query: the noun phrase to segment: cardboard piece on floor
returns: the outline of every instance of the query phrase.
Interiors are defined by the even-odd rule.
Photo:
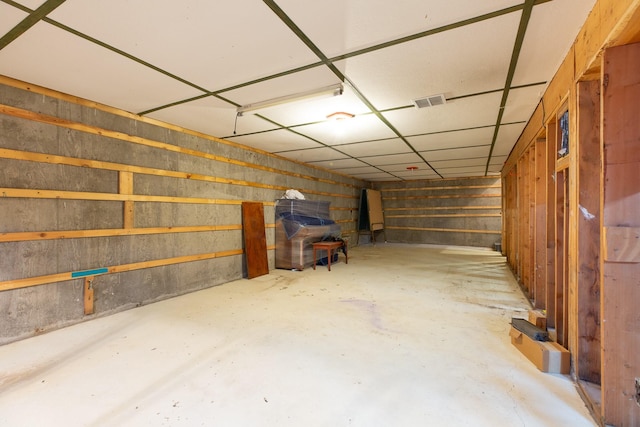
[[[528,321],[536,326],[541,329],[546,330],[547,330],[546,314],[541,310],[530,310],[528,314]]]
[[[525,334],[512,327],[510,333],[511,343],[537,367],[542,372],[552,373],[569,374],[570,370],[570,352],[555,342],[546,342],[536,341],[532,339]]]

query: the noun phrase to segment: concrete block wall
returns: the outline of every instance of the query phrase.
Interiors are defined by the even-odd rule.
[[[241,211],[241,201],[260,201],[264,207],[269,266],[274,268],[274,203],[289,187],[299,190],[310,200],[330,200],[333,219],[340,223],[345,238],[354,232],[360,190],[366,183],[245,147],[4,78],[0,82],[0,311],[0,344],[78,322],[245,277]],[[84,315],[85,274],[92,279],[94,314]],[[108,271],[89,275],[88,270],[104,269]]]
[[[375,189],[381,191],[387,241],[393,242],[467,246],[495,248],[495,243],[501,242],[501,181],[499,177],[467,178],[407,181],[403,182],[375,182]]]

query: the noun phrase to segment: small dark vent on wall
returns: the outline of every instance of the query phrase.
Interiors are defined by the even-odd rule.
[[[433,95],[413,100],[415,106],[419,109],[441,105],[445,105],[446,101],[444,94],[440,94],[436,95]]]

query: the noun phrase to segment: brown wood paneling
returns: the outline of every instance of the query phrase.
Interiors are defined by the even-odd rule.
[[[524,176],[526,172],[525,168],[526,160],[524,154],[518,161],[516,171],[517,171],[516,192],[516,209],[517,207],[515,218],[517,226],[515,230],[516,234],[516,265],[515,272],[525,292],[528,293],[528,289],[523,281],[523,265],[524,261],[523,250],[523,242],[524,238],[523,233],[523,226],[522,215],[525,197],[524,188]]]
[[[504,229],[503,240],[505,244],[503,251],[506,255],[510,265],[514,271],[517,261],[517,250],[516,246],[517,238],[516,224],[517,202],[516,179],[516,166],[504,177],[505,189],[504,206]]]
[[[546,222],[547,216],[547,154],[546,139],[540,138],[536,141],[535,172],[535,212],[534,216],[535,226],[534,246],[535,282],[534,307],[538,309],[546,309],[545,305],[547,274],[546,234],[547,230]]]
[[[528,228],[526,237],[528,241],[528,250],[525,255],[528,259],[528,272],[530,287],[530,299],[533,303],[537,291],[536,287],[535,256],[535,225],[535,177],[536,171],[535,167],[536,153],[536,146],[534,143],[529,150],[528,165],[527,193],[528,193],[526,215],[528,223]]]
[[[106,267],[107,271],[103,274],[111,274],[172,265],[218,258],[241,255],[243,250],[228,250],[211,253],[204,253],[193,255],[180,256],[171,258],[160,259]],[[60,282],[67,281],[74,279],[73,271],[53,274],[6,281],[0,281],[0,291],[3,291]]]
[[[547,226],[546,240],[547,252],[547,293],[546,297],[547,325],[550,328],[556,328],[556,302],[555,291],[556,281],[555,270],[556,266],[555,251],[555,241],[556,193],[556,186],[557,174],[555,170],[556,155],[557,123],[554,118],[548,125],[547,134],[547,160],[548,168],[547,172],[548,176],[547,185],[547,218],[546,222]]]
[[[604,239],[604,251],[603,255],[605,261],[618,262],[640,263],[640,227],[606,227],[603,229]]]
[[[578,83],[577,135],[578,139],[578,211],[576,220],[577,232],[577,265],[578,269],[577,286],[577,353],[574,359],[576,363],[575,370],[578,378],[596,384],[600,384],[601,363],[600,350],[600,276],[599,272],[600,256],[600,126],[600,81],[590,81]]]
[[[521,212],[521,238],[522,281],[524,289],[527,291],[529,299],[533,299],[533,292],[531,274],[533,258],[530,257],[531,251],[531,218],[530,214],[531,198],[531,168],[532,146],[523,157],[522,185]]]
[[[556,202],[555,263],[555,327],[557,335],[557,342],[566,348],[568,339],[567,332],[566,315],[567,295],[566,291],[567,283],[567,219],[568,215],[567,208],[567,169],[556,172]]]
[[[266,238],[263,207],[262,203],[256,202],[242,202],[242,208],[243,226],[244,246],[247,268],[248,279],[250,279],[264,275],[269,273],[267,253]]]
[[[381,193],[382,192],[370,189],[365,190],[367,194],[368,208],[369,222],[371,231],[380,230],[384,229],[384,218],[383,214]]]
[[[608,49],[604,52],[602,90],[603,183],[602,202],[602,227],[640,227],[640,136],[640,66],[640,43]],[[640,318],[637,304],[640,299],[640,263],[618,262],[602,260],[601,265],[602,303],[602,343],[603,347],[602,382],[603,414],[605,423],[620,426],[640,426],[640,405],[636,383],[640,370]],[[607,241],[603,241],[604,248],[613,246]]]

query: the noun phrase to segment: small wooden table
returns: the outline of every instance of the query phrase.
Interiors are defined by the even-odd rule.
[[[316,270],[316,250],[326,250],[328,259],[328,271],[332,270],[331,269],[331,262],[333,251],[338,249],[344,247],[345,259],[345,263],[348,264],[347,243],[343,241],[321,241],[319,242],[312,243],[313,247],[313,269]]]

